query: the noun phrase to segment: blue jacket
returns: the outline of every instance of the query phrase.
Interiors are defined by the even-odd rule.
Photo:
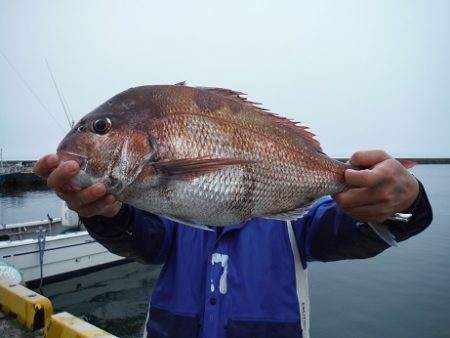
[[[124,205],[118,215],[110,220],[101,216],[83,220],[92,236],[113,252],[146,263],[164,265],[152,295],[148,321],[146,326],[148,337],[201,337],[205,338],[276,337],[302,337],[300,321],[301,300],[297,292],[295,256],[290,240],[287,222],[256,218],[237,225],[205,231],[171,221]],[[347,216],[331,198],[322,198],[316,202],[302,218],[292,222],[292,229],[302,268],[312,261],[329,261],[372,257],[388,247],[368,226]],[[413,220],[408,223],[388,222],[389,228],[400,242],[420,232],[431,222],[432,216],[428,200],[422,186]]]

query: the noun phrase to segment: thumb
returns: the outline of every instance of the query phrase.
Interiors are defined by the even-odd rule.
[[[57,167],[59,163],[59,159],[57,155],[55,154],[50,154],[43,157],[36,162],[33,168],[33,173],[38,176],[43,178],[47,178],[52,171]]]

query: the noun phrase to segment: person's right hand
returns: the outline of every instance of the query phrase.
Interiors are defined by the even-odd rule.
[[[88,187],[84,188],[77,187],[70,183],[71,179],[77,175],[80,169],[79,164],[75,161],[71,161],[61,162],[56,154],[51,154],[44,156],[38,160],[33,169],[34,173],[39,176],[47,179],[47,184],[49,188],[55,191],[58,196],[66,202],[68,207],[76,212],[83,217],[90,217],[99,215],[109,217],[115,216],[119,211],[122,205],[113,195],[108,193],[104,184],[100,183],[96,183]]]

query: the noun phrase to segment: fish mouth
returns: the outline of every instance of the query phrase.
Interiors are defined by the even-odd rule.
[[[77,162],[81,170],[84,171],[86,170],[88,161],[88,157],[74,152],[59,150],[61,151],[57,151],[57,154],[61,161],[62,162],[73,160]]]

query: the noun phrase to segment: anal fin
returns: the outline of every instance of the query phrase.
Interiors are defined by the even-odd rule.
[[[269,214],[261,215],[261,217],[269,219],[281,220],[286,221],[292,221],[300,218],[304,216],[310,207],[314,202],[314,201],[294,209],[281,212],[274,214]]]
[[[185,220],[171,216],[166,215],[162,215],[166,218],[178,223],[188,226],[198,229],[208,231],[215,231],[206,225],[200,224],[199,224]]]

